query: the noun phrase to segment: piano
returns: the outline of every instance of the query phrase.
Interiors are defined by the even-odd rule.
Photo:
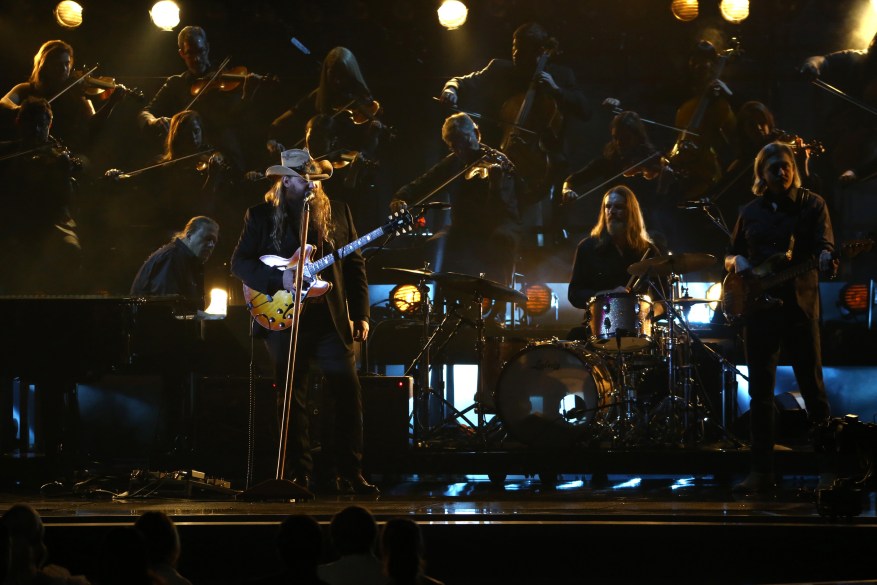
[[[114,370],[134,370],[154,365],[157,356],[186,348],[200,333],[199,323],[194,322],[195,306],[177,295],[166,297],[48,296],[0,296],[0,373],[5,377],[19,377],[31,380],[85,381]]]

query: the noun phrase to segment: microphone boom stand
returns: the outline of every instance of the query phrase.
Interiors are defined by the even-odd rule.
[[[256,485],[238,495],[239,499],[250,501],[286,501],[298,499],[314,499],[314,494],[304,487],[284,478],[285,464],[294,388],[295,362],[298,340],[300,317],[304,299],[307,295],[307,291],[304,287],[304,270],[305,258],[308,254],[307,240],[310,211],[310,201],[314,196],[310,194],[304,199],[299,238],[300,246],[293,286],[293,310],[282,416],[276,473],[275,478]]]

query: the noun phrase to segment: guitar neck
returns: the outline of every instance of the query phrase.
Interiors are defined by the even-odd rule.
[[[336,260],[340,260],[367,244],[382,236],[386,235],[389,228],[385,225],[362,236],[333,252],[317,260],[310,264],[309,271],[310,275],[312,276],[331,266]]]
[[[807,261],[785,269],[773,275],[763,277],[761,281],[761,285],[763,289],[770,289],[796,277],[817,268],[819,263],[818,258],[814,258]]]

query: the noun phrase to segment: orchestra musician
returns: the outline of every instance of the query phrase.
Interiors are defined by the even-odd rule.
[[[749,374],[751,438],[751,473],[733,490],[746,493],[767,493],[775,488],[773,451],[775,439],[774,388],[781,349],[786,350],[805,404],[810,425],[816,429],[828,422],[830,411],[823,380],[820,335],[819,272],[814,268],[768,291],[778,302],[754,313],[746,320],[745,345]],[[787,144],[772,142],[762,148],[755,159],[753,193],[757,196],[742,208],[733,231],[730,253],[725,257],[725,269],[742,276],[779,254],[796,264],[818,258],[819,271],[836,273],[838,262],[833,260],[834,238],[827,205],[822,197],[803,188],[792,148]]]
[[[93,102],[86,97],[80,85],[67,89],[77,78],[73,70],[74,60],[74,52],[71,45],[61,40],[51,40],[42,44],[34,57],[34,67],[28,81],[15,85],[0,101],[0,106],[15,113],[29,97],[42,98],[50,101],[53,113],[53,136],[78,153],[85,153],[91,145],[91,140],[109,116],[120,98],[124,96],[124,92],[114,92],[104,106],[96,113]]]
[[[138,115],[138,122],[141,128],[148,128],[153,136],[164,139],[170,128],[171,117],[185,109],[195,109],[201,114],[206,141],[220,148],[230,163],[242,173],[248,166],[241,137],[247,134],[242,127],[245,120],[250,97],[254,94],[258,76],[251,73],[243,74],[239,85],[229,85],[230,90],[226,91],[220,83],[223,78],[210,59],[210,46],[203,28],[196,26],[186,26],[178,33],[178,52],[187,67],[185,72],[169,77],[147,105]],[[208,83],[213,78],[213,83]]]
[[[847,49],[809,57],[800,66],[801,73],[810,81],[828,83],[841,91],[830,92],[838,97],[837,104],[838,108],[827,116],[828,148],[832,155],[834,166],[840,181],[846,184],[872,177],[877,170],[877,149],[874,138],[877,131],[877,115],[874,110],[877,105],[877,34],[875,34],[866,50]]]
[[[82,251],[77,224],[71,212],[75,194],[76,178],[82,167],[81,162],[50,135],[53,119],[52,108],[46,99],[32,96],[25,99],[18,109],[16,121],[18,140],[7,144],[0,162],[0,178],[5,189],[0,205],[0,246],[2,253],[0,287],[6,293],[72,294],[82,289],[81,275]]]
[[[523,205],[551,198],[555,208],[550,222],[555,233],[561,228],[561,220],[556,208],[560,201],[561,184],[573,165],[578,163],[583,146],[584,124],[591,116],[588,102],[571,69],[548,58],[555,52],[557,43],[540,23],[528,22],[515,29],[512,41],[512,59],[492,59],[483,69],[447,80],[439,97],[442,103],[468,111],[480,111],[486,118],[501,121],[500,135],[489,129],[483,142],[496,146],[513,161],[524,183],[520,199]],[[525,120],[518,119],[525,108],[530,110]]]
[[[326,158],[334,163],[338,163],[341,155],[351,153],[350,167],[343,175],[348,187],[353,188],[359,183],[354,173],[375,163],[379,143],[389,130],[379,119],[382,112],[380,104],[374,99],[361,71],[359,64],[353,52],[344,47],[338,46],[330,50],[323,61],[318,86],[301,98],[295,105],[272,122],[272,131],[281,143],[293,143],[309,133],[307,142],[310,152],[317,158]]]
[[[727,160],[730,156],[736,124],[734,112],[729,100],[731,92],[727,85],[719,78],[727,57],[720,54],[712,43],[706,40],[699,40],[689,58],[688,69],[692,95],[676,111],[675,126],[686,129],[678,138],[669,156],[671,165],[680,177],[673,189],[677,199],[694,199],[705,196],[720,180]],[[695,137],[687,132],[697,133]]]
[[[369,332],[369,296],[363,257],[354,250],[321,274],[332,285],[326,294],[305,301],[300,315],[289,438],[287,453],[293,481],[301,486],[336,493],[377,494],[379,490],[362,476],[362,409],[360,384],[355,369],[353,342],[364,342]],[[328,256],[357,238],[349,208],[343,203],[329,200],[318,181],[329,178],[331,171],[310,158],[308,151],[292,149],[282,152],[282,165],[271,166],[265,174],[274,181],[262,204],[249,208],[244,219],[244,226],[231,261],[232,273],[253,290],[272,295],[281,289],[294,290],[294,272],[290,269],[281,271],[263,264],[259,256],[272,253],[289,259],[302,245],[299,239],[305,198],[313,194],[307,241],[316,247],[316,257]],[[323,445],[327,463],[333,469],[323,469],[323,480],[312,486],[313,461],[310,448],[307,411],[308,373],[312,361],[322,373],[335,404],[334,437]],[[253,321],[253,335],[263,338],[272,359],[277,387],[282,390],[286,386],[291,327],[278,331],[264,329]]]
[[[482,144],[479,128],[467,114],[457,113],[448,117],[442,125],[442,138],[451,152],[421,176],[398,190],[394,196],[394,204],[417,201],[441,188],[447,187],[450,194],[451,223],[441,230],[441,251],[435,265],[437,270],[475,274],[484,273],[489,279],[505,284],[511,283],[521,239],[517,192],[519,185],[513,166],[504,155]]]

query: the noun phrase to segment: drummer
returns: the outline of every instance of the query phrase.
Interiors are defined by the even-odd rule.
[[[630,265],[648,258],[660,256],[661,252],[652,240],[646,229],[638,200],[632,190],[622,184],[609,189],[603,196],[600,215],[589,236],[581,241],[577,246],[568,293],[569,302],[577,308],[588,309],[590,299],[596,296],[613,293],[630,294],[648,293],[648,280],[631,277],[627,270]]]

